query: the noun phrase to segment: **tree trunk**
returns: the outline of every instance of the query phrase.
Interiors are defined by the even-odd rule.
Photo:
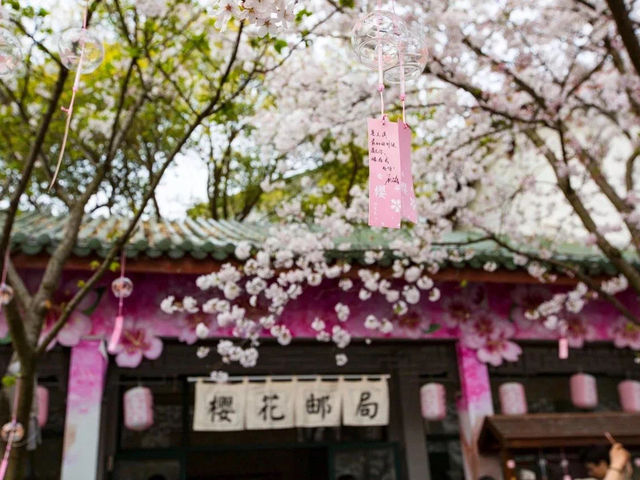
[[[27,440],[30,434],[29,430],[31,413],[34,395],[35,373],[35,362],[21,360],[21,370],[20,379],[17,385],[16,394],[18,395],[17,410],[17,420],[24,428],[24,438],[19,442],[14,443],[10,455],[7,472],[4,480],[24,480],[25,461],[27,456]]]

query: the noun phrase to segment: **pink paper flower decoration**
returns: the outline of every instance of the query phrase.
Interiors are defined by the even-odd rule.
[[[136,368],[141,362],[143,357],[152,360],[159,358],[163,349],[163,344],[161,339],[154,336],[150,330],[140,326],[129,326],[124,328],[119,345],[116,348],[116,362],[119,367]]]

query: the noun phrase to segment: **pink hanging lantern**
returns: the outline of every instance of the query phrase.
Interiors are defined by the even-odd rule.
[[[587,374],[580,373],[573,375],[570,379],[570,386],[571,400],[575,407],[586,409],[594,409],[598,404],[598,398],[596,380],[594,376]]]
[[[446,393],[445,388],[442,384],[436,383],[427,383],[421,387],[420,391],[421,403],[421,412],[424,419],[431,421],[436,421],[443,420],[446,416]]]
[[[626,380],[618,383],[618,392],[623,412],[636,413],[640,412],[640,382],[633,380]]]
[[[49,393],[48,389],[44,387],[39,385],[36,390],[37,404],[38,412],[37,416],[38,422],[39,427],[41,428],[45,426],[48,420],[49,406]]]
[[[520,383],[514,382],[508,382],[500,385],[499,390],[499,394],[501,410],[504,415],[522,415],[528,412],[527,404],[524,386]]]
[[[135,431],[142,431],[146,430],[152,426],[154,422],[153,407],[153,396],[151,390],[145,387],[135,387],[126,391],[123,398],[124,408],[124,424],[127,429]]]

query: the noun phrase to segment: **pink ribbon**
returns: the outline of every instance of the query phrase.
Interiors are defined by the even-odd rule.
[[[116,353],[117,346],[119,345],[120,339],[122,335],[124,320],[122,313],[123,313],[123,303],[124,299],[122,295],[120,295],[118,305],[118,314],[115,320],[114,330],[113,331],[108,344],[108,352],[112,354]],[[120,280],[123,281],[124,280],[126,257],[124,247],[121,256],[121,265]]]
[[[20,377],[18,377],[16,383],[12,416],[11,424],[13,428],[9,434],[5,451],[2,461],[0,464],[0,480],[4,480],[8,466],[10,454],[12,447],[15,428],[17,425],[17,410],[18,402],[20,394]]]

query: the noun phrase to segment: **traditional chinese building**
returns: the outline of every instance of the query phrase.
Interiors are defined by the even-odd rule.
[[[554,293],[570,289],[576,281],[560,276],[553,285],[540,284],[515,264],[513,257],[491,244],[478,243],[472,261],[460,255],[442,261],[441,269],[431,276],[440,295],[425,296],[402,317],[388,317],[392,329],[366,323],[366,316],[389,307],[383,300],[361,301],[356,293],[328,281],[309,289],[286,306],[281,318],[293,335],[291,344],[284,347],[265,333],[256,366],[223,365],[215,351],[220,338],[232,338],[232,328],[217,326],[210,315],[182,310],[169,315],[159,308],[169,294],[179,298],[197,294],[196,277],[218,270],[224,262],[241,262],[233,256],[239,242],[262,243],[267,231],[259,226],[232,222],[188,219],[182,222],[149,221],[138,228],[127,249],[127,276],[134,281],[134,293],[124,304],[125,323],[121,350],[109,356],[104,345],[113,330],[118,307],[109,287],[116,274],[106,277],[57,338],[57,344],[40,364],[39,383],[49,391],[49,416],[41,431],[42,441],[31,454],[31,478],[74,480],[82,479],[147,480],[158,474],[167,480],[291,479],[371,480],[476,479],[483,474],[512,476],[529,469],[538,478],[560,478],[565,469],[579,476],[578,448],[582,445],[607,442],[604,430],[630,445],[640,445],[639,414],[621,412],[619,383],[640,378],[633,348],[640,349],[640,332],[619,319],[613,307],[595,300],[570,319],[563,337],[570,347],[568,359],[558,358],[558,335],[535,322],[528,313]],[[18,222],[11,242],[14,264],[36,280],[51,247],[60,239],[62,220],[28,215]],[[119,220],[88,220],[83,228],[56,301],[62,303],[109,246]],[[314,318],[336,325],[336,303],[348,306],[351,315],[341,324],[351,342],[344,350],[334,342],[319,342]],[[327,252],[351,263],[354,281],[364,264],[362,252],[382,244],[375,232],[361,232],[351,251]],[[138,386],[151,391],[153,420],[149,422],[147,410],[124,412],[123,396]],[[588,250],[566,250],[594,276],[613,273],[609,265]],[[231,376],[227,383],[213,383],[208,379],[211,370],[223,370]],[[6,371],[12,347],[2,346],[2,366]],[[378,269],[382,277],[393,280],[389,262]],[[206,340],[198,340],[197,324],[209,327]],[[199,347],[212,347],[209,356],[195,355]],[[489,261],[498,268],[489,273],[482,268]],[[2,337],[7,335],[6,323],[2,320]]]

